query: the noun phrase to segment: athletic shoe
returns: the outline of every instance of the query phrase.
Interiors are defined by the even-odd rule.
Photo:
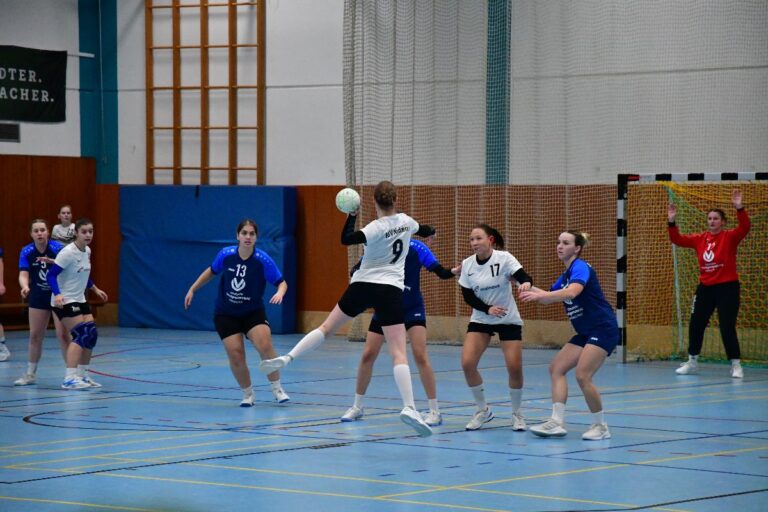
[[[91,387],[94,388],[100,388],[103,386],[102,385],[94,380],[89,376],[87,374],[82,377],[83,381]]]
[[[465,430],[470,431],[474,431],[479,429],[486,423],[491,421],[495,417],[490,407],[487,406],[484,410],[478,410],[468,424],[466,425]]]
[[[278,388],[272,388],[272,392],[275,399],[278,403],[284,403],[290,401],[290,398],[281,386]]]
[[[514,412],[512,416],[512,431],[523,431],[527,430],[527,425],[525,420],[522,414],[518,412]]]
[[[431,427],[427,424],[421,416],[420,413],[411,407],[407,406],[400,412],[400,419],[406,424],[413,428],[420,437],[427,437],[433,434]]]
[[[441,425],[443,420],[442,419],[441,413],[436,411],[431,410],[427,413],[422,415],[424,420],[426,424],[432,427]]]
[[[13,382],[14,386],[24,386],[34,384],[36,380],[36,375],[27,373],[26,373]]]
[[[547,422],[534,426],[529,429],[534,435],[541,437],[562,437],[566,435],[567,431],[564,427],[564,423],[561,423],[553,419],[549,419]]]
[[[690,360],[680,365],[680,367],[676,369],[676,373],[679,375],[695,374],[698,370],[696,360]]]
[[[597,441],[598,440],[609,439],[611,436],[610,432],[606,423],[596,423],[591,425],[589,429],[582,435],[582,439],[585,440]]]
[[[743,377],[743,369],[741,365],[737,363],[732,365],[731,368],[730,374],[732,378],[738,379],[742,379]]]
[[[276,358],[270,359],[262,360],[259,365],[259,369],[262,373],[266,374],[270,374],[286,366],[293,359],[290,355],[285,355]]]
[[[240,404],[240,407],[251,407],[254,405],[255,401],[255,393],[251,393],[247,395],[244,395],[242,400]]]
[[[0,361],[5,361],[9,359],[11,355],[11,354],[5,343],[0,343]]]
[[[81,378],[76,376],[65,380],[61,385],[62,389],[71,390],[80,390],[92,387]]]
[[[343,422],[351,422],[356,421],[362,418],[364,414],[364,409],[356,407],[357,406],[352,406],[341,416],[340,421]]]

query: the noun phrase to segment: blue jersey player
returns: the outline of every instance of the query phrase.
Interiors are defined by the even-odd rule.
[[[452,270],[442,267],[429,248],[435,235],[425,238],[425,242],[411,239],[405,263],[404,288],[402,297],[406,331],[411,343],[412,350],[429,403],[429,411],[423,419],[430,426],[440,425],[442,421],[438,403],[435,378],[427,350],[426,312],[423,298],[420,288],[420,273],[422,266],[442,279],[449,279],[455,276],[461,267]],[[372,377],[373,367],[384,342],[383,330],[378,317],[374,314],[369,326],[357,373],[356,392],[353,405],[340,417],[342,422],[355,421],[363,417],[364,412],[362,402]],[[359,262],[352,271],[357,270]]]
[[[255,401],[250,374],[246,361],[243,334],[251,341],[263,359],[273,358],[277,355],[272,345],[271,334],[262,299],[267,282],[277,286],[277,291],[270,299],[271,304],[281,304],[288,287],[280,271],[272,259],[263,251],[255,248],[259,228],[253,220],[245,219],[237,226],[237,237],[238,245],[226,247],[219,252],[210,267],[206,268],[191,286],[185,298],[185,309],[190,307],[195,292],[216,276],[221,275],[214,311],[214,324],[227,353],[231,370],[243,393],[241,407],[252,407]],[[289,397],[281,387],[279,371],[274,371],[268,376],[275,399],[280,403],[289,401]]]
[[[51,288],[47,281],[47,275],[52,262],[64,246],[61,242],[54,240],[49,240],[49,233],[46,221],[42,219],[34,219],[30,225],[30,235],[33,241],[22,248],[19,258],[19,281],[21,288],[21,296],[28,303],[29,338],[29,351],[27,372],[13,383],[18,386],[34,384],[36,380],[36,372],[42,353],[42,347],[45,334],[52,315],[51,296]],[[67,349],[71,339],[70,335],[57,316],[53,315],[54,323],[62,354],[65,361]]]
[[[557,280],[548,292],[535,288],[519,294],[522,302],[538,302],[544,304],[561,302],[577,334],[557,353],[549,368],[552,385],[553,414],[551,418],[543,424],[531,427],[531,432],[541,437],[561,437],[567,434],[564,421],[564,414],[568,391],[566,373],[576,367],[576,378],[593,417],[592,425],[581,437],[585,440],[596,440],[609,439],[611,435],[605,422],[600,394],[593,382],[593,377],[619,342],[619,333],[616,318],[610,305],[605,299],[594,269],[580,258],[582,251],[588,244],[588,235],[575,231],[567,231],[560,234],[557,246],[557,255],[567,269]]]

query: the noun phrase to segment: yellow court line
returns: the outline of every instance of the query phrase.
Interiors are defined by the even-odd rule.
[[[444,489],[447,487],[441,485],[406,482],[365,478],[361,477],[346,476],[325,474],[298,472],[264,469],[222,465],[205,463],[185,463],[185,465],[202,467],[216,469],[222,469],[270,474],[292,476],[349,481],[356,481],[379,484],[392,485],[400,485],[418,487],[425,487],[437,489]]]
[[[35,467],[30,464],[19,466],[5,466],[4,469],[16,469],[73,473],[80,472],[85,469],[89,469],[107,466],[112,464],[97,464],[82,466],[71,468],[57,468]],[[168,458],[179,457],[182,455],[175,455],[166,457],[131,459],[122,459],[139,464],[151,464],[166,463]],[[272,448],[288,446],[292,446],[301,447],[295,442],[289,443],[273,443],[250,448]],[[96,459],[121,459],[115,455],[102,455],[87,457],[81,457],[81,459],[89,458]],[[217,453],[221,454],[234,451],[242,450],[242,447],[232,449],[209,452],[200,452],[203,453]],[[312,443],[316,440],[305,440],[306,445]],[[183,454],[183,456],[190,456],[199,454]],[[61,460],[53,462],[65,462],[68,460]],[[186,464],[186,462],[182,461],[178,464]],[[134,452],[125,452],[129,454]],[[281,437],[279,436],[270,436],[273,437]]]
[[[177,450],[185,448],[235,443],[235,442],[244,444],[260,440],[281,437],[276,435],[269,435],[267,436],[261,436],[257,438],[245,438],[231,439],[223,441],[213,441],[205,443],[166,446],[155,448],[145,448],[141,449],[110,453],[84,455],[80,456],[53,460],[49,460],[38,462],[32,462],[14,465],[16,469],[43,464],[50,464],[103,457],[110,457],[133,454],[172,450]],[[190,454],[176,454],[169,457],[189,456]],[[202,452],[206,454],[211,452]],[[316,442],[316,440],[311,441]]]
[[[680,460],[687,460],[706,457],[711,457],[734,454],[768,450],[768,445],[764,445],[762,446],[730,450],[687,455],[652,460],[635,463],[641,465],[647,465]]]
[[[411,503],[425,506],[425,505],[437,507],[467,510],[473,510],[483,512],[509,512],[505,509],[496,509],[437,503],[426,503],[422,502],[396,499],[392,500],[375,497],[360,495],[335,493],[297,489],[281,488],[251,485],[192,480],[140,476],[109,473],[104,473],[101,475],[117,478],[123,478],[160,481],[178,483],[219,487],[237,488],[298,494],[365,500],[383,501],[399,503]]]
[[[547,500],[570,502],[596,505],[615,506],[627,508],[636,508],[640,505],[613,502],[609,502],[576,498],[562,497],[553,496],[511,492],[476,489],[461,489],[465,491],[490,494],[496,494],[508,496],[522,497]],[[654,507],[649,510],[660,510],[668,512],[687,512],[686,510],[661,507]]]
[[[54,504],[103,509],[117,510],[139,512],[157,512],[157,510],[132,507],[113,505],[108,505],[68,501],[31,498],[25,498],[5,496],[0,496],[0,500],[5,500],[26,502]]]
[[[117,437],[144,435],[148,434],[148,432],[140,431],[135,432],[104,435],[87,437],[83,438],[64,439],[52,441],[47,441],[14,445],[7,445],[1,449],[13,449],[51,445],[64,444],[66,443],[90,441],[100,439],[107,439]]]
[[[158,438],[146,439],[139,439],[121,442],[100,444],[80,446],[76,446],[52,450],[32,452],[26,452],[27,454],[32,456],[37,455],[47,455],[71,451],[91,449],[96,448],[117,446],[141,443],[148,443],[162,441],[170,439],[177,439],[180,437],[184,437],[188,438],[193,437],[200,437],[225,434],[226,432],[215,431],[217,432],[209,432],[179,436],[166,436]],[[0,459],[14,456],[12,455],[0,456]]]

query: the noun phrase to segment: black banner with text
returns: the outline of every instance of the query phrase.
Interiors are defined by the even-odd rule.
[[[0,120],[23,121],[49,123],[66,121],[66,75],[67,55],[66,51],[52,51],[0,45]]]

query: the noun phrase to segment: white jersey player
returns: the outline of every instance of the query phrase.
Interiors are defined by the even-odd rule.
[[[303,353],[315,349],[342,325],[369,308],[373,308],[381,324],[393,358],[395,380],[404,405],[400,415],[401,420],[416,430],[420,436],[429,436],[433,432],[415,408],[410,372],[406,351],[406,336],[403,307],[404,267],[410,241],[412,235],[429,236],[435,232],[432,228],[419,224],[406,214],[396,212],[395,207],[397,195],[394,185],[388,181],[382,181],[374,188],[374,195],[377,218],[359,231],[355,231],[356,214],[349,214],[342,233],[341,240],[343,245],[366,244],[360,270],[354,274],[347,289],[326,320],[316,329],[309,333],[286,355],[261,362],[260,369],[268,374],[285,366]]]
[[[522,368],[522,321],[513,296],[512,282],[517,282],[521,291],[531,288],[532,281],[519,262],[513,255],[503,250],[504,240],[497,230],[485,224],[480,224],[473,229],[470,236],[470,245],[474,254],[463,261],[459,282],[465,302],[473,308],[464,343],[462,355],[462,365],[467,383],[477,404],[477,411],[466,426],[466,430],[477,430],[493,419],[493,412],[486,402],[482,377],[478,370],[480,358],[490,343],[492,334],[498,333],[509,376],[509,391],[512,403],[512,430],[524,431],[527,427],[520,409],[522,398],[523,377]]]

